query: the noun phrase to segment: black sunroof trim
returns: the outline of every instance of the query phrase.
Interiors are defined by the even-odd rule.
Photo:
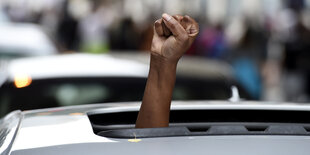
[[[189,136],[214,135],[305,135],[310,136],[309,127],[310,129],[310,118],[309,120],[310,111],[294,110],[277,110],[271,109],[267,110],[253,109],[248,110],[236,109],[223,110],[207,109],[200,109],[196,110],[172,110],[170,117],[170,127],[166,128],[138,129],[133,129],[138,112],[136,111],[115,112],[109,113],[89,113],[88,116],[91,122],[94,132],[95,133],[101,136],[117,138],[131,138],[138,137],[142,138],[149,137]]]

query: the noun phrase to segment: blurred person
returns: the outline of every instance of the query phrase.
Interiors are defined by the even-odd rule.
[[[156,19],[156,15],[155,14],[157,13],[152,12],[154,13],[151,13],[148,19],[149,20],[146,20],[141,33],[141,37],[139,43],[140,41],[139,46],[139,50],[143,51],[141,52],[149,51],[151,48],[152,41],[153,35],[153,24],[152,24],[155,19]]]
[[[139,50],[144,51],[149,51],[151,48],[152,39],[153,35],[153,27],[151,24],[145,28],[144,29],[141,34],[141,37],[139,46]]]
[[[109,43],[110,43],[109,36],[109,29],[114,21],[114,17],[116,13],[111,9],[110,10],[111,4],[109,1],[95,1],[92,5],[92,11],[86,17],[82,18],[82,19],[79,24],[79,31],[81,35],[81,50],[85,52],[94,53],[101,53],[108,52],[110,48]]]
[[[139,28],[134,22],[131,18],[127,17],[121,20],[118,26],[113,29],[111,35],[111,49],[122,50],[133,50],[131,51],[138,50],[139,48],[139,43],[141,39],[141,33],[139,30]]]
[[[309,29],[303,21],[302,15],[305,9],[305,0],[286,0],[284,4],[287,4],[283,8],[274,14],[270,21],[271,25],[271,35],[269,39],[267,63],[266,64],[263,71],[266,91],[265,92],[266,100],[288,101],[299,102],[309,102],[309,76],[310,66],[309,61],[310,57],[309,54],[310,36]]]
[[[199,30],[198,24],[195,20],[188,16],[182,16],[178,15],[173,17],[167,14],[163,14],[161,19],[157,20],[154,25],[154,33],[152,42],[149,74],[147,82],[141,107],[137,119],[136,124],[136,128],[167,127],[169,124],[169,117],[172,94],[175,82],[177,65],[179,60],[182,56],[192,44],[198,34]]]
[[[70,1],[64,1],[62,9],[62,14],[60,17],[59,23],[57,29],[57,39],[63,51],[77,50],[80,39],[78,32],[78,20],[73,17],[68,8],[70,4],[69,5]]]
[[[295,24],[291,27],[291,36],[285,40],[284,45],[284,59],[283,66],[285,70],[285,79],[284,85],[286,92],[286,99],[289,101],[304,102],[308,102],[310,98],[310,73],[309,75],[310,69],[310,52],[309,54],[310,46],[310,30],[304,25],[299,17],[301,16],[301,11],[297,9],[302,7],[296,4],[296,1],[292,7],[297,20]]]
[[[288,7],[296,12],[298,12],[302,10],[305,6],[305,0],[286,0],[286,3]]]
[[[195,55],[206,56],[204,57],[215,58],[223,58],[223,57],[227,51],[228,46],[227,45],[226,39],[224,35],[222,23],[221,25],[220,23],[214,26],[208,26],[203,29],[201,34],[198,36],[196,46]]]
[[[262,85],[261,72],[261,68],[265,62],[266,58],[267,48],[267,36],[263,27],[260,27],[258,23],[252,19],[250,19],[247,17],[243,24],[245,28],[240,39],[234,47],[229,49],[226,56],[234,68],[237,80],[240,82],[255,99],[260,99],[262,94]]]
[[[45,3],[47,5],[42,11],[41,17],[39,22],[44,28],[52,38],[56,38],[57,30],[60,20],[59,16],[60,17],[61,16],[63,9],[62,10],[62,5],[64,4],[63,0],[45,0],[44,4]]]

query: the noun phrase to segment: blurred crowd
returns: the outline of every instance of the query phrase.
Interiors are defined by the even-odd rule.
[[[188,51],[188,55],[205,57],[229,62],[233,66],[237,78],[255,98],[265,100],[310,102],[310,0],[181,0],[0,0],[0,21],[7,17],[11,22],[34,23],[41,25],[44,29],[55,42],[61,52],[76,52],[103,53],[117,51],[129,52],[149,50],[153,33],[153,22],[165,12],[172,14],[188,14],[197,20],[200,26],[200,33],[194,44]]]

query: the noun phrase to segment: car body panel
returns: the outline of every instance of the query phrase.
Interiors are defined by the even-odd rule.
[[[109,112],[138,111],[140,103],[134,102],[132,103],[123,103],[87,105],[55,108],[28,111],[24,111],[24,119],[21,124],[18,134],[12,149],[12,155],[25,154],[56,154],[155,154],[213,154],[262,154],[271,155],[279,154],[283,155],[296,154],[305,155],[310,152],[310,136],[299,136],[259,135],[261,136],[249,135],[219,136],[194,136],[172,137],[142,138],[136,141],[127,139],[102,137],[94,134],[89,120],[86,114]],[[286,104],[281,105],[272,103],[262,105],[255,102],[241,102],[238,104],[231,104],[231,102],[221,101],[201,101],[185,102],[179,101],[172,104],[172,109],[238,109],[283,110],[310,111],[310,106],[306,105]]]
[[[183,154],[203,155],[208,154],[225,155],[229,154],[238,155],[262,155],[260,154],[269,155],[290,155],[294,154],[303,155],[308,155],[310,150],[310,137],[282,136],[209,136],[207,137],[180,137],[158,138],[142,139],[140,142],[134,143],[124,139],[118,140],[115,142],[89,143],[85,143],[62,145],[20,150],[13,151],[11,155],[38,155],[43,153],[46,154],[66,154],[70,155],[87,154],[133,154],[142,155],[146,154],[155,155],[162,154],[160,155]]]
[[[7,154],[9,154],[10,151],[16,138],[23,116],[22,112],[18,110],[17,110],[10,113],[0,120],[0,155]]]

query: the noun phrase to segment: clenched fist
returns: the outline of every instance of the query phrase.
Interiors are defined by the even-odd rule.
[[[152,42],[152,46],[151,50],[152,56],[157,56],[164,60],[171,62],[177,62],[181,57],[188,49],[192,44],[197,35],[198,35],[199,29],[198,23],[195,20],[188,16],[183,16],[179,15],[171,16],[167,14],[163,14],[161,19],[157,20],[154,25],[154,34]]]

